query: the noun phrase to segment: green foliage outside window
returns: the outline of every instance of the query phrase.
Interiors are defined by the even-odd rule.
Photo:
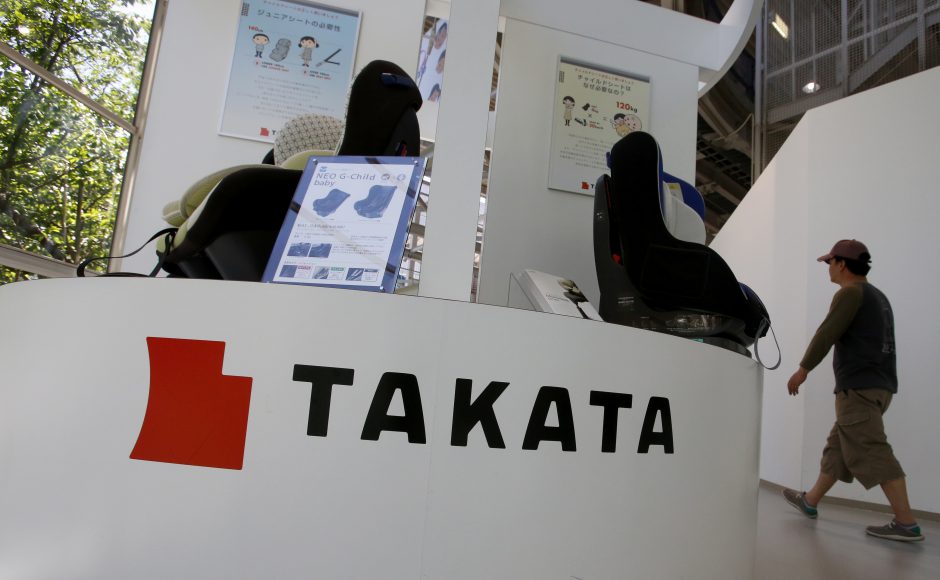
[[[75,264],[86,257],[105,255],[109,252],[130,134],[18,64],[0,55],[0,243]],[[128,122],[133,120],[150,27],[149,18],[133,13],[134,4],[152,5],[152,0],[0,0],[0,40],[48,71],[62,79]],[[13,269],[0,267],[0,283],[16,280]]]

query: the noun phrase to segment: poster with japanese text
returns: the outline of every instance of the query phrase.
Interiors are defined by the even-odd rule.
[[[224,135],[273,143],[276,132],[287,120],[302,114],[315,113],[344,118],[347,94],[354,64],[361,13],[300,0],[245,0],[241,5],[241,11],[219,132]]]
[[[421,39],[418,67],[415,78],[425,105],[438,102],[442,93],[444,82],[444,69],[446,57],[448,20],[442,19],[432,19]]]
[[[311,158],[304,172],[262,278],[266,282],[317,285],[385,292],[394,292],[410,223],[426,162],[425,158],[403,157],[346,157]]]
[[[554,98],[548,188],[593,196],[596,181],[602,174],[607,173],[606,155],[618,140],[633,131],[648,130],[650,106],[650,81],[637,76],[563,58],[559,60]]]

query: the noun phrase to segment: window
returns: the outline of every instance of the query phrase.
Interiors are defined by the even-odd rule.
[[[134,120],[155,9],[154,0],[0,0],[0,283],[36,277],[72,275],[73,266],[85,258],[110,254],[128,157],[139,132]]]

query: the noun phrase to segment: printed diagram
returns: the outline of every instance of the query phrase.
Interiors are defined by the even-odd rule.
[[[303,36],[297,45],[302,49],[301,54],[301,58],[303,62],[303,67],[309,68],[309,64],[312,60],[313,50],[319,46],[315,38],[311,36]]]
[[[329,160],[313,159],[306,168],[291,203],[263,277],[263,281],[362,289],[385,292],[393,291],[408,229],[425,163],[424,158],[379,156]]]
[[[233,13],[239,8],[238,25],[218,132],[226,136],[272,143],[277,132],[286,122],[300,115],[315,113],[341,118],[345,116],[348,89],[352,79],[353,60],[358,42],[361,14],[358,10],[331,7],[307,0],[265,0],[261,2],[240,2],[229,5]]]
[[[252,41],[254,45],[255,53],[255,58],[259,60],[262,56],[264,47],[269,43],[269,38],[266,34],[262,33],[257,33],[252,36]]]
[[[387,186],[375,185],[370,188],[367,196],[357,201],[352,206],[359,216],[370,219],[377,219],[382,217],[389,206],[398,187],[391,184]],[[338,210],[350,196],[350,194],[335,187],[326,196],[314,200],[312,204],[313,210],[321,217],[328,217]]]
[[[280,38],[277,42],[275,47],[269,54],[270,59],[276,62],[281,62],[286,58],[290,50],[291,42],[288,38]]]
[[[558,280],[558,284],[562,287],[564,296],[573,303],[583,318],[590,318],[579,305],[582,303],[589,302],[587,298],[573,280],[563,278]]]
[[[299,243],[295,243],[290,246],[288,250],[288,256],[294,257],[298,257],[307,256],[310,250],[311,243],[301,242]]]
[[[325,258],[329,257],[332,249],[332,244],[328,243],[322,243],[318,244],[312,245],[307,255],[309,257],[321,258]]]
[[[289,246],[287,255],[290,257],[307,257],[324,258],[329,257],[332,249],[332,244],[326,243],[312,244],[308,242],[293,243]]]
[[[593,196],[593,186],[597,175],[606,171],[606,154],[617,141],[629,133],[640,130],[649,130],[650,81],[631,74],[569,59],[559,55],[556,82],[551,102],[551,146],[548,188]]]
[[[564,111],[563,116],[565,126],[569,126],[572,119],[572,111],[575,106],[575,101],[573,97],[569,96],[565,96],[562,101],[564,107]]]
[[[339,189],[332,189],[325,197],[314,200],[312,205],[315,212],[322,217],[326,217],[335,212],[349,196],[351,195]]]
[[[617,113],[611,118],[602,115],[600,120],[594,120],[599,111],[597,106],[586,103],[579,108],[585,113],[584,117],[576,117],[572,115],[576,104],[574,98],[570,96],[565,96],[562,101],[563,107],[563,120],[565,126],[570,126],[572,119],[576,124],[589,129],[604,129],[603,121],[607,121],[617,134],[621,138],[632,132],[642,130],[642,121],[636,114]]]
[[[642,122],[637,115],[632,114],[616,113],[611,121],[613,127],[619,137],[624,137],[632,132],[642,130]]]
[[[368,197],[355,203],[354,208],[359,215],[366,218],[374,219],[381,218],[388,207],[397,188],[396,186],[389,186],[375,185],[370,188]]]
[[[341,63],[332,60],[342,49],[337,49],[328,56],[316,64],[315,67],[319,68],[322,64],[326,63],[335,65],[339,65]]]
[[[312,36],[302,36],[296,46],[301,49],[299,56],[302,68],[310,69],[315,50],[321,47],[320,43]],[[283,63],[290,53],[293,43],[289,38],[281,37],[268,55],[268,59],[276,63]],[[254,52],[254,57],[260,64],[265,48],[270,43],[270,38],[265,32],[254,32],[251,38]],[[325,64],[338,65],[342,64],[333,58],[343,50],[341,48],[337,48],[324,58],[316,63],[313,67],[318,68]]]
[[[605,122],[609,122],[618,133],[618,135],[623,136],[632,131],[638,130],[640,123],[639,118],[634,115],[627,115],[634,118],[626,126],[623,119],[625,114],[617,114],[612,120],[605,116],[601,116],[599,107],[588,102],[579,107],[583,112],[583,116],[574,116],[574,111],[576,103],[574,98],[570,96],[565,96],[562,101],[564,109],[563,114],[564,126],[571,126],[572,119],[576,124],[589,129],[594,129],[603,130],[606,126]],[[637,128],[626,129],[626,127],[633,127],[635,122]],[[595,116],[600,117],[595,120]],[[621,134],[625,130],[627,131]]]
[[[290,261],[280,265],[278,277],[286,279],[299,280],[328,280],[340,282],[369,283],[380,280],[381,270],[369,262],[368,254],[376,252],[372,238],[389,225],[383,223],[382,219],[391,204],[399,187],[395,185],[373,185],[367,188],[352,180],[346,180],[346,187],[349,191],[334,187],[308,205],[320,219],[311,216],[304,227],[305,232],[288,243],[285,256]],[[363,235],[362,224],[366,219],[370,222],[367,228],[372,228],[370,233]],[[350,235],[351,228],[359,228],[360,232],[355,235]],[[357,199],[353,204],[345,203],[351,198]],[[335,236],[331,241],[323,235]],[[329,265],[323,265],[328,260],[333,262]],[[320,184],[330,188],[332,184]]]

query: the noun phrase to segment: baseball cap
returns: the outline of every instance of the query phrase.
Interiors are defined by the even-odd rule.
[[[836,257],[853,260],[861,261],[867,263],[871,261],[867,247],[863,243],[853,239],[844,239],[837,242],[832,248],[830,252],[818,258],[817,261],[822,262],[828,261]]]

